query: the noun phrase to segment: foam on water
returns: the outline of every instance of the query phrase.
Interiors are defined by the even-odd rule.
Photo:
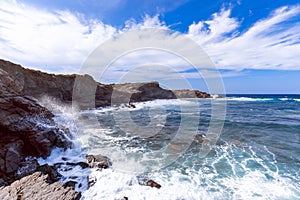
[[[118,108],[110,107],[86,111],[78,113],[71,112],[70,108],[53,105],[56,111],[55,121],[69,127],[74,136],[74,148],[65,151],[61,149],[54,149],[51,155],[46,159],[38,159],[40,164],[53,164],[61,163],[59,171],[63,176],[61,181],[66,182],[70,180],[77,180],[76,189],[83,192],[83,199],[117,199],[125,196],[131,199],[185,199],[189,200],[206,199],[300,199],[300,174],[288,168],[285,164],[278,161],[274,153],[265,146],[260,147],[249,144],[224,142],[216,146],[207,157],[202,158],[198,155],[199,145],[193,144],[187,152],[174,163],[162,169],[145,173],[130,173],[126,170],[122,171],[122,166],[116,166],[114,158],[134,154],[138,152],[148,152],[147,146],[139,143],[135,145],[137,137],[127,134],[115,135],[115,129],[103,127],[97,129],[91,124],[87,124],[85,128],[79,130],[74,122],[76,118],[93,114],[99,116],[108,116],[112,111],[137,110],[152,107],[179,105],[183,103],[187,105],[191,104],[195,100],[158,100],[151,102],[135,103],[136,108],[129,108],[125,106]],[[75,163],[85,161],[85,155],[92,152],[105,154],[112,159],[113,164],[112,168],[102,170],[84,169],[78,166],[70,167],[67,162]],[[144,178],[149,178],[162,185],[160,189],[139,185]],[[227,100],[238,101],[269,101],[273,98],[250,98],[227,98]],[[97,181],[88,190],[86,176]],[[106,146],[116,145],[116,151],[105,152]],[[123,150],[123,155],[118,154],[120,149]],[[163,123],[156,125],[164,127]],[[157,118],[162,117],[157,114]]]
[[[148,199],[152,200],[161,199],[196,199],[289,199],[295,199],[300,197],[299,186],[286,177],[279,174],[275,159],[270,166],[265,165],[262,159],[257,156],[255,152],[250,150],[242,160],[238,161],[234,158],[228,152],[236,150],[234,145],[222,147],[217,148],[218,154],[214,159],[205,159],[200,166],[187,167],[182,169],[173,167],[149,173],[147,176],[162,185],[161,189],[154,188],[143,186],[139,184],[141,177],[111,169],[100,171],[93,170],[90,176],[95,177],[99,181],[88,190],[83,193],[84,199],[111,199],[120,198],[125,196],[131,199]],[[225,175],[221,175],[224,170],[229,170],[233,172]],[[251,167],[253,164],[260,165],[256,169]],[[224,169],[220,168],[222,165]]]

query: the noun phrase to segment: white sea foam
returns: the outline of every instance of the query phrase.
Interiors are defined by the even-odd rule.
[[[63,157],[69,159],[66,161],[74,163],[85,161],[85,153],[101,153],[111,158],[114,167],[100,171],[92,169],[82,169],[79,166],[75,167],[62,166],[59,172],[63,175],[62,182],[73,180],[77,181],[76,189],[83,192],[83,199],[87,200],[94,199],[118,199],[125,196],[131,199],[167,199],[186,199],[190,200],[197,199],[296,199],[300,198],[299,185],[289,177],[291,175],[280,175],[275,155],[267,149],[264,150],[265,155],[263,160],[252,147],[242,149],[234,145],[227,145],[216,147],[216,156],[213,158],[208,158],[200,159],[196,154],[188,155],[181,167],[165,169],[149,173],[147,177],[162,185],[160,189],[143,186],[139,184],[141,178],[139,174],[127,173],[120,170],[122,166],[116,166],[118,157],[126,160],[128,158],[120,156],[118,151],[105,151],[105,145],[120,144],[123,140],[125,145],[136,138],[128,135],[123,135],[118,137],[112,136],[113,130],[108,128],[96,129],[91,125],[85,128],[82,132],[78,133],[76,128],[71,128],[71,131],[77,134],[77,145],[72,149],[65,151],[61,149],[54,149],[51,155],[46,159],[39,159],[39,163],[43,164],[47,163],[51,165],[58,163],[65,162]],[[152,102],[136,103],[136,109],[153,106],[169,105],[171,101],[175,105],[182,103],[191,104],[190,100],[157,100]],[[65,111],[57,114],[56,120],[74,127],[73,115],[69,114]],[[97,114],[106,114],[115,108],[112,107],[108,108],[82,112],[80,114],[88,116],[94,112]],[[123,156],[131,152],[144,152],[144,148],[138,145],[136,146],[126,146]],[[236,101],[268,101],[273,99],[237,98],[230,98]],[[93,186],[88,189],[86,176],[94,177],[97,181]],[[97,139],[102,142],[103,149],[96,146]],[[251,168],[253,163],[260,168]],[[125,107],[123,109],[135,109]],[[158,115],[153,117],[161,117]]]
[[[249,170],[246,175],[241,177],[237,176],[233,176],[226,178],[219,178],[216,174],[212,174],[205,170],[201,171],[194,171],[188,169],[183,173],[178,170],[173,170],[153,173],[148,177],[152,179],[163,186],[159,189],[140,185],[137,177],[136,176],[109,169],[108,170],[98,171],[93,170],[90,176],[94,177],[98,180],[97,183],[88,190],[83,193],[84,199],[115,199],[125,197],[136,200],[143,199],[150,200],[163,199],[167,200],[180,199],[186,199],[190,200],[197,199],[290,199],[299,198],[299,192],[297,192],[297,186],[288,179],[277,175],[271,180],[267,179],[265,172],[261,171],[253,171]]]
[[[294,99],[294,101],[300,102],[300,99]]]
[[[280,98],[281,101],[287,101],[291,99],[288,98]]]

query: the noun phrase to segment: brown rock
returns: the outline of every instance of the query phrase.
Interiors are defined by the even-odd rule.
[[[8,88],[18,88],[13,90],[14,92],[21,95],[25,95],[34,97],[38,99],[42,98],[44,96],[49,96],[65,103],[76,102],[79,108],[83,109],[107,106],[114,104],[148,101],[158,99],[194,98],[205,98],[212,97],[208,94],[197,90],[167,90],[160,87],[158,82],[138,83],[112,84],[108,85],[97,83],[90,75],[59,75],[49,74],[38,71],[26,69],[20,66],[4,60],[0,60],[0,76],[11,75],[5,81]]]
[[[161,187],[161,185],[152,180],[147,180],[146,183],[147,186],[154,187],[160,189]]]
[[[76,192],[73,188],[63,184],[59,182],[55,182],[51,184],[48,182],[49,178],[48,179],[48,174],[44,174],[41,172],[36,172],[31,175],[24,177],[8,186],[0,188],[0,199],[5,200],[23,199],[38,200],[42,199],[53,200],[61,199],[68,200],[78,200],[82,197],[80,192]]]
[[[62,176],[61,174],[56,171],[55,167],[51,166],[50,166],[47,164],[40,166],[37,168],[37,171],[39,171],[43,173],[43,174],[47,174],[48,175],[47,178],[47,182],[49,183],[53,183],[59,180]]]
[[[0,93],[0,162],[0,178],[9,183],[20,177],[16,173],[19,168],[28,156],[45,157],[49,155],[53,147],[60,147],[65,148],[72,144],[66,139],[65,134],[68,134],[68,131],[57,126],[53,119],[54,115],[48,110],[37,103],[37,101],[30,97],[20,95],[26,86],[24,86],[26,77],[22,72],[24,69],[19,66],[15,66],[11,63],[4,61],[0,61],[0,84],[1,88]]]

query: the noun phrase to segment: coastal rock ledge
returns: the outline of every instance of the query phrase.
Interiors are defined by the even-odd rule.
[[[50,199],[79,199],[80,194],[75,191],[71,188],[62,187],[60,182],[48,183],[47,174],[41,174],[38,170],[38,164],[35,158],[49,156],[54,147],[66,148],[70,148],[72,144],[69,140],[71,136],[69,131],[66,127],[62,127],[55,123],[54,116],[51,111],[39,104],[40,99],[46,97],[53,98],[59,102],[69,104],[75,102],[79,109],[86,109],[124,103],[139,102],[160,99],[193,98],[207,98],[211,97],[209,94],[195,90],[168,90],[161,88],[157,82],[143,83],[109,84],[109,85],[98,83],[90,75],[59,75],[49,74],[34,70],[26,69],[19,65],[0,59],[0,159],[0,199],[25,199],[30,196],[29,190],[38,194],[45,191],[45,195],[52,195]],[[40,187],[49,188],[41,192]],[[25,171],[19,170],[27,168]]]

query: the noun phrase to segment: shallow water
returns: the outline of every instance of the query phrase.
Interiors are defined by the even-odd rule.
[[[80,167],[69,170],[62,167],[60,172],[65,176],[61,181],[76,180],[81,183],[76,186],[78,190],[83,191],[83,199],[113,199],[125,196],[131,199],[300,199],[300,177],[299,173],[300,163],[300,96],[294,95],[229,95],[224,99],[203,99],[159,100],[135,104],[137,108],[129,108],[125,106],[118,108],[105,108],[87,111],[70,115],[68,109],[57,113],[56,121],[69,126],[74,136],[74,148],[65,152],[56,148],[48,159],[39,162],[57,163],[61,161],[62,157],[68,157],[72,162],[84,161],[84,154],[89,153],[106,155],[112,159],[113,167],[102,171],[98,171],[91,169],[81,170]],[[211,122],[212,110],[212,102],[227,102],[227,111],[221,136],[207,156],[203,157],[201,143],[190,138],[196,134],[207,134]],[[145,178],[151,178],[163,186],[159,189],[143,186],[139,184]],[[97,179],[97,183],[86,191],[85,178],[86,174]],[[181,130],[182,125],[186,128]]]

